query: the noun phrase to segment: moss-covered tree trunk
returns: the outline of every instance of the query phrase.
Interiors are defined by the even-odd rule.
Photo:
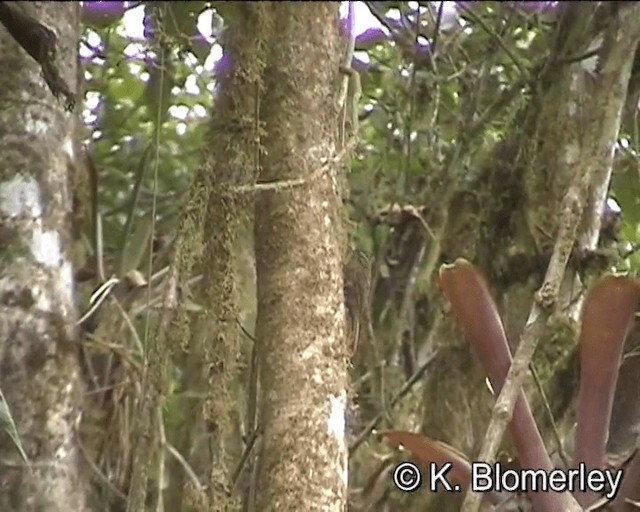
[[[166,489],[166,510],[237,510],[242,487],[233,481],[233,472],[238,466],[243,449],[240,424],[245,412],[238,362],[244,360],[246,353],[241,342],[241,293],[254,293],[256,289],[239,290],[239,270],[251,250],[252,236],[244,236],[251,230],[253,191],[259,160],[261,98],[264,90],[265,44],[272,27],[271,14],[266,3],[230,2],[218,7],[227,23],[223,44],[224,56],[217,69],[216,100],[206,144],[203,150],[204,161],[195,178],[181,220],[174,258],[175,273],[182,285],[182,299],[194,299],[203,306],[202,311],[194,313],[181,306],[169,329],[168,346],[178,354],[177,360],[184,370],[180,391],[191,393],[195,396],[181,405],[178,426],[170,436],[205,485],[200,490],[185,474],[183,466],[175,460],[169,466],[171,485]],[[203,278],[200,284],[191,288],[187,283],[189,276],[201,270]],[[253,428],[253,418],[247,418],[244,426],[249,438]]]
[[[72,269],[69,252],[71,241],[70,225],[71,195],[68,179],[69,164],[73,158],[73,118],[54,97],[45,84],[39,66],[2,27],[0,31],[0,61],[3,71],[0,90],[0,333],[0,386],[12,412],[27,455],[31,462],[31,470],[23,463],[10,439],[3,433],[0,440],[0,509],[21,512],[31,511],[74,512],[85,510],[85,487],[75,428],[80,417],[81,383],[75,335],[76,308],[74,302]],[[73,3],[24,2],[16,5],[57,33],[58,63],[65,83],[75,84],[79,27],[79,4]]]
[[[256,248],[258,303],[256,335],[260,350],[261,401],[259,427],[262,431],[256,510],[344,510],[346,506],[347,472],[347,453],[345,443],[345,414],[347,379],[341,261],[341,193],[336,162],[337,108],[341,51],[338,23],[338,3],[277,3],[272,6],[276,29],[273,39],[269,41],[264,95],[262,108],[264,127],[262,167],[258,181],[273,183],[274,190],[259,191],[256,198]]]

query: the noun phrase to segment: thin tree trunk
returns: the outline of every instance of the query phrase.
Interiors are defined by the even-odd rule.
[[[262,140],[265,149],[259,182],[274,182],[275,190],[259,191],[256,200],[256,254],[258,297],[257,339],[261,352],[261,401],[260,426],[263,436],[258,475],[257,510],[344,510],[346,506],[347,476],[347,451],[344,432],[347,378],[341,253],[341,192],[334,159],[336,150],[338,73],[342,47],[338,30],[338,3],[277,3],[272,6],[276,22],[275,39],[270,41],[263,104],[264,136]],[[297,185],[287,186],[287,180],[296,180]]]
[[[68,164],[73,157],[72,124],[73,118],[53,96],[45,84],[39,66],[13,39],[4,28],[0,28],[0,66],[3,70],[0,89],[0,236],[0,386],[12,411],[23,445],[32,465],[30,470],[22,462],[13,444],[3,432],[0,442],[0,510],[19,512],[33,511],[74,512],[86,510],[84,477],[79,470],[79,455],[75,426],[80,418],[81,380],[76,354],[75,326],[76,314],[73,295],[72,268],[69,254],[71,198],[68,182]],[[79,3],[26,2],[19,6],[57,33],[57,63],[65,81],[72,85],[76,79]]]
[[[241,235],[247,230],[246,221],[252,217],[252,194],[243,189],[255,181],[258,163],[260,97],[263,91],[262,74],[265,65],[264,42],[271,27],[267,3],[230,2],[221,5],[219,11],[228,22],[223,43],[224,57],[217,70],[216,106],[213,112],[203,165],[190,191],[190,197],[182,217],[175,259],[179,275],[184,279],[202,264],[203,277],[197,298],[205,308],[201,314],[181,310],[171,329],[171,345],[185,347],[183,388],[205,397],[191,400],[184,407],[183,421],[175,435],[177,447],[209,488],[198,492],[187,479],[180,464],[171,464],[172,486],[167,491],[167,510],[233,510],[239,507],[238,492],[229,493],[234,485],[234,475],[243,447],[233,421],[238,414],[238,362],[241,358],[241,335],[238,324],[240,308],[238,299],[237,258],[239,247],[247,246]],[[247,431],[250,435],[254,420],[247,417]]]

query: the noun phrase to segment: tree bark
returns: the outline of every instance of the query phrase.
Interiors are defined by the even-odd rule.
[[[253,270],[253,236],[242,236],[252,232],[252,194],[242,189],[255,181],[258,163],[254,157],[259,151],[259,108],[263,85],[262,73],[265,66],[264,45],[271,27],[269,10],[264,3],[228,2],[219,11],[229,22],[225,31],[223,65],[217,71],[216,107],[213,111],[204,162],[194,182],[181,220],[175,257],[178,275],[191,276],[195,268],[202,266],[203,277],[198,298],[205,307],[202,313],[179,312],[171,327],[171,345],[185,347],[183,389],[203,395],[204,399],[192,399],[185,404],[181,422],[175,434],[175,444],[198,474],[204,474],[209,484],[207,493],[194,489],[192,483],[186,480],[183,466],[174,462],[170,467],[172,484],[166,494],[166,510],[211,510],[231,510],[238,506],[236,491],[230,499],[229,492],[235,483],[233,472],[243,449],[234,419],[241,415],[238,379],[238,361],[244,359],[238,323],[241,310],[238,281],[238,260],[245,260],[248,246]],[[246,413],[246,435],[251,438],[254,427],[252,414]],[[251,281],[248,292],[255,296],[255,283]]]
[[[71,238],[70,228],[71,198],[68,182],[68,164],[73,157],[73,115],[67,114],[45,84],[39,66],[2,27],[0,31],[0,65],[5,72],[0,79],[0,151],[3,161],[0,172],[0,386],[6,398],[31,465],[31,470],[21,462],[11,441],[3,434],[0,441],[0,509],[21,512],[32,511],[73,512],[85,510],[85,481],[79,470],[79,454],[75,426],[79,420],[82,388],[75,343],[75,322],[77,317],[74,303],[71,260],[69,253]],[[79,34],[79,4],[73,3],[26,2],[19,6],[57,33],[57,63],[63,79],[69,84],[76,83],[77,45]]]
[[[337,127],[337,98],[341,49],[338,27],[338,4],[324,2],[295,4],[286,2],[272,5],[276,29],[269,46],[263,103],[264,151],[260,181],[273,183],[274,190],[258,191],[256,201],[256,255],[258,295],[257,342],[261,352],[261,409],[259,426],[263,435],[259,466],[257,510],[344,510],[346,506],[347,474],[347,450],[345,442],[345,418],[347,375],[341,254],[341,192],[335,160]]]

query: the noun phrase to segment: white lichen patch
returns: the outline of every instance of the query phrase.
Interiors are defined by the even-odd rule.
[[[315,306],[314,311],[314,315],[320,318],[325,318],[333,315],[332,314],[334,309],[329,301],[322,300],[318,302]]]
[[[72,300],[73,280],[73,271],[71,263],[68,261],[64,260],[61,266],[59,275],[60,279],[57,284],[58,284],[58,296],[66,301],[68,301],[67,304],[71,304]]]
[[[64,141],[62,145],[63,152],[68,156],[70,160],[74,160],[75,155],[74,154],[74,147],[71,138],[67,137]]]
[[[37,219],[31,239],[30,248],[35,261],[43,266],[52,270],[51,276],[54,281],[51,288],[42,289],[38,287],[32,288],[35,300],[35,307],[44,311],[51,311],[53,303],[69,305],[72,301],[73,275],[71,263],[64,258],[62,251],[60,236],[58,232],[51,230],[43,231],[41,219]],[[52,292],[55,297],[50,297]],[[67,311],[63,306],[62,311]]]
[[[322,222],[325,228],[326,227],[330,227],[332,223],[332,221],[331,217],[329,213],[330,208],[330,204],[328,200],[323,200],[320,204],[321,211],[325,213],[322,216]]]
[[[64,444],[59,446],[56,450],[54,454],[54,458],[59,461],[61,461],[66,460],[69,455],[69,451],[65,445]]]
[[[311,382],[315,385],[317,386],[321,386],[322,385],[324,381],[323,376],[321,372],[318,368],[314,368],[312,373],[310,377]]]
[[[300,359],[303,361],[309,360],[309,359],[318,357],[320,353],[320,351],[317,346],[313,344],[309,344],[300,354]]]
[[[327,425],[329,435],[336,439],[341,456],[338,462],[338,472],[342,483],[346,488],[348,484],[348,475],[347,452],[345,432],[346,430],[346,407],[347,395],[345,390],[342,390],[339,395],[329,395],[329,413]]]
[[[61,244],[59,234],[55,231],[43,231],[41,222],[39,219],[32,234],[31,249],[33,255],[36,261],[41,264],[48,267],[56,267],[60,265],[62,258]]]
[[[335,437],[341,447],[345,445],[346,415],[346,393],[344,390],[337,396],[333,395],[329,395],[329,413],[327,425],[328,427],[328,432],[331,436]]]
[[[40,196],[40,188],[36,180],[31,177],[25,177],[21,175],[16,175],[10,180],[0,184],[0,211],[11,218],[21,216],[26,216],[34,218],[41,216],[42,212],[42,206]]]
[[[39,119],[35,119],[31,117],[28,117],[25,123],[25,128],[26,132],[32,135],[36,136],[40,136],[47,133],[49,129],[49,125],[45,122]]]
[[[571,166],[577,163],[580,156],[580,147],[574,143],[570,143],[565,146],[565,161],[567,165]]]
[[[34,301],[34,308],[38,310],[48,312],[52,310],[52,302],[49,297],[46,290],[38,286],[32,286],[31,291]]]

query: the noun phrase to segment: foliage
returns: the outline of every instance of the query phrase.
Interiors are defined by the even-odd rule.
[[[0,428],[3,434],[9,437],[25,463],[29,464],[29,461],[23,447],[17,431],[15,423],[8,405],[1,390],[0,392]]]
[[[525,2],[517,9],[509,2],[462,2],[450,13],[434,2],[366,2],[379,24],[358,36],[352,67],[360,72],[362,89],[358,144],[349,164],[347,205],[353,244],[372,260],[371,311],[365,329],[368,341],[360,344],[353,360],[355,407],[352,424],[352,486],[363,487],[379,449],[366,435],[376,426],[416,431],[421,423],[420,380],[428,370],[428,327],[439,313],[432,275],[438,263],[458,257],[467,247],[445,245],[435,257],[432,250],[448,201],[457,200],[467,214],[453,230],[488,233],[489,227],[478,220],[476,205],[494,201],[505,206],[496,222],[509,234],[508,224],[525,220],[505,218],[521,196],[508,197],[479,190],[477,183],[490,180],[494,191],[504,186],[501,168],[515,165],[512,159],[492,161],[501,143],[520,134],[526,138],[527,123],[518,115],[544,85],[538,77],[553,44],[559,10],[552,2]],[[92,206],[100,215],[102,230],[97,234],[85,226],[82,238],[90,279],[80,285],[80,295],[87,306],[92,291],[113,274],[122,279],[130,270],[140,270],[151,285],[149,293],[137,294],[127,312],[132,322],[111,336],[110,342],[122,344],[133,367],[144,359],[144,349],[131,338],[144,339],[149,330],[147,313],[154,312],[161,300],[180,213],[209,135],[205,117],[215,111],[216,72],[222,73],[229,59],[219,59],[216,71],[213,63],[225,38],[217,14],[211,15],[212,35],[205,39],[195,26],[217,8],[227,25],[238,17],[236,3],[214,2],[141,2],[85,2],[85,30],[81,45],[84,99],[84,139],[94,167],[96,202]],[[637,273],[640,263],[640,189],[637,121],[635,112],[623,122],[610,195],[621,207],[622,215],[616,213],[609,242],[615,254],[614,262],[606,261],[607,269]],[[179,394],[186,363],[178,357],[172,362],[170,390],[163,413],[170,438],[188,418],[183,417],[188,394]],[[122,21],[132,10],[145,12],[143,37],[133,37],[125,32]],[[511,265],[512,276],[530,275],[530,269]],[[193,312],[202,310],[188,293],[185,301]],[[192,284],[200,278],[199,271],[185,278]],[[102,259],[106,268],[102,276],[96,260]],[[495,260],[495,275],[504,262]],[[580,61],[586,67],[593,63],[586,58]],[[152,24],[153,15],[163,23]]]
[[[607,434],[624,340],[640,298],[640,281],[625,277],[607,276],[600,281],[590,293],[585,305],[578,345],[581,357],[581,371],[574,459],[567,468],[575,468],[584,463],[588,469],[599,468],[605,458]],[[483,281],[471,264],[462,259],[440,270],[440,285],[465,333],[466,337],[482,363],[497,394],[502,387],[512,360],[501,319]],[[511,465],[525,469],[544,469],[549,472],[553,467],[525,397],[521,392],[510,425],[520,460],[511,461]],[[464,457],[438,454],[443,450],[447,453],[452,449],[432,440],[422,439],[408,432],[391,431],[380,434],[395,446],[407,448],[418,460],[427,474],[430,463],[442,465],[444,460],[452,461],[455,466],[455,476],[467,490],[471,481],[471,469]],[[558,494],[546,493],[530,493],[531,500],[541,510],[565,509]],[[614,497],[617,504],[634,499],[632,493],[634,474],[622,480],[623,492]],[[576,493],[581,506],[591,506],[597,497]],[[640,454],[634,452],[624,461],[624,465],[639,465]]]
[[[155,195],[158,237],[171,235],[182,197],[191,180],[193,170],[200,162],[200,150],[206,129],[203,119],[212,106],[212,83],[208,82],[202,45],[185,47],[183,39],[177,37],[175,26],[190,22],[193,27],[195,14],[203,9],[204,3],[188,2],[189,8],[167,9],[166,15],[172,22],[166,35],[168,47],[160,50],[145,41],[132,41],[116,23],[87,32],[81,45],[84,67],[84,87],[87,106],[84,115],[92,158],[98,163],[99,187],[99,208],[104,224],[105,249],[110,252],[128,243],[123,239],[128,216],[133,216],[130,232],[135,232],[137,225],[149,216],[152,199]],[[139,182],[141,187],[136,198],[133,185]],[[159,61],[158,50],[164,57]],[[158,124],[158,116],[164,121]]]

